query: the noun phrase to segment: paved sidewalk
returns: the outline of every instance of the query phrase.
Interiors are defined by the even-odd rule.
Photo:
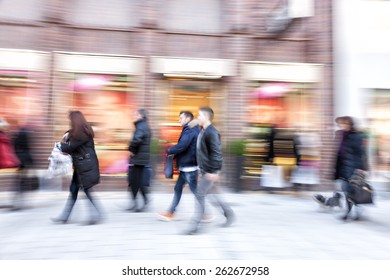
[[[76,205],[70,223],[62,225],[53,224],[49,219],[59,214],[63,207],[68,196],[67,192],[40,191],[28,195],[27,200],[29,208],[24,210],[11,212],[7,209],[0,209],[0,260],[44,260],[48,259],[61,260],[75,259],[92,260],[175,260],[227,259],[310,260],[333,260],[390,259],[390,194],[384,193],[378,197],[374,206],[365,207],[365,220],[343,222],[338,219],[339,211],[321,208],[311,198],[312,193],[284,194],[269,194],[261,192],[251,192],[239,194],[224,194],[225,199],[230,202],[237,216],[237,222],[230,228],[221,228],[224,218],[213,210],[217,217],[211,224],[204,224],[202,233],[194,236],[188,236],[181,234],[187,229],[194,210],[194,199],[192,194],[185,192],[178,210],[177,220],[170,222],[162,222],[157,219],[156,212],[164,210],[168,207],[172,197],[172,193],[156,192],[151,194],[152,200],[149,211],[142,213],[131,213],[123,211],[129,204],[127,192],[96,192],[95,196],[99,199],[105,214],[105,219],[102,224],[90,226],[81,226],[82,222],[86,220],[87,200],[81,199]],[[6,204],[11,194],[4,192],[0,194],[0,204]]]

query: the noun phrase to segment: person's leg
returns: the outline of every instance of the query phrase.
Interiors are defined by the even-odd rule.
[[[198,182],[198,170],[194,170],[196,171],[186,172],[186,181],[189,185],[189,187],[191,191],[195,196],[196,194],[196,190]]]
[[[349,195],[352,191],[351,186],[350,186],[348,181],[344,180],[341,180],[341,185],[342,191],[343,191],[345,195],[346,205],[346,212],[342,217],[342,219],[346,220],[352,209],[353,205],[353,204],[349,199]]]
[[[91,218],[89,222],[89,224],[93,224],[98,223],[101,219],[101,213],[97,204],[96,200],[94,200],[91,194],[92,190],[90,189],[84,189],[86,196],[89,200],[94,209],[91,213]]]
[[[142,176],[143,166],[135,165],[132,167],[131,178],[131,187],[132,191],[133,199],[134,206],[130,209],[133,210],[138,210],[137,203],[137,195],[142,183]]]
[[[172,214],[174,213],[181,199],[183,188],[186,182],[185,173],[180,171],[179,175],[174,188],[174,195],[170,206],[168,210],[169,213]]]
[[[11,210],[21,210],[23,207],[23,186],[26,183],[25,168],[21,167],[19,167],[16,174],[14,184],[14,192],[11,204]]]
[[[194,234],[198,231],[199,225],[205,213],[205,199],[208,193],[212,187],[213,186],[213,182],[207,179],[205,175],[203,173],[202,175],[198,185],[196,189],[196,199],[198,203],[197,202],[196,212],[192,221],[192,224],[190,230],[186,233],[189,234]]]
[[[226,227],[230,226],[233,222],[235,218],[234,212],[233,211],[230,206],[222,197],[219,187],[215,184],[211,188],[209,196],[211,200],[212,198],[212,203],[217,206],[221,209],[226,219],[226,222],[222,226]]]
[[[55,222],[63,222],[63,223],[67,222],[74,206],[77,199],[79,190],[79,186],[76,173],[75,175],[74,173],[71,183],[70,188],[70,193],[68,199],[64,208],[61,215],[57,218],[56,218],[51,219]]]
[[[146,167],[144,166],[140,166],[140,170],[141,176],[140,183],[139,185],[141,194],[144,200],[144,204],[143,208],[145,208],[149,201],[148,198],[147,191],[148,193],[147,187],[144,182],[145,182],[145,180],[144,176],[147,176],[146,171]]]

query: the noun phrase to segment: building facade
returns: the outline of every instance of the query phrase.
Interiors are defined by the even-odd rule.
[[[123,188],[126,184],[124,173],[128,154],[126,148],[132,132],[132,114],[137,108],[144,107],[149,111],[153,130],[155,161],[160,161],[164,148],[176,140],[180,131],[178,115],[181,110],[190,110],[196,113],[199,106],[211,106],[216,112],[215,122],[221,133],[225,156],[224,183],[230,183],[229,175],[237,168],[232,158],[231,144],[245,139],[243,170],[240,175],[245,182],[244,188],[257,189],[261,184],[264,165],[278,165],[283,167],[283,178],[288,180],[297,162],[287,135],[317,135],[305,159],[315,168],[319,180],[316,185],[327,186],[332,163],[333,106],[332,1],[308,0],[276,0],[272,1],[234,0],[149,0],[145,1],[129,0],[96,1],[88,0],[61,1],[57,0],[2,0],[0,4],[0,114],[5,117],[18,119],[28,123],[34,127],[35,156],[38,169],[47,167],[47,158],[53,145],[68,127],[67,112],[71,109],[81,109],[94,127],[103,180],[100,188]],[[9,184],[13,174],[3,173],[0,180],[3,186]],[[280,138],[273,146],[267,137],[271,132]],[[161,165],[157,164],[155,169],[158,175]]]
[[[335,50],[334,54],[335,68],[335,115],[351,115],[359,121],[359,126],[367,130],[369,145],[368,158],[374,180],[388,180],[390,168],[390,82],[386,75],[390,70],[390,27],[388,19],[390,15],[390,1],[351,1],[346,0],[335,3],[334,24],[334,34]]]

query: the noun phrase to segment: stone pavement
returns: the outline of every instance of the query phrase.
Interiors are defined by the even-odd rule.
[[[236,223],[231,228],[223,228],[219,226],[225,219],[212,207],[217,218],[211,223],[204,225],[201,235],[187,236],[182,234],[188,227],[195,203],[193,195],[187,192],[183,195],[176,220],[171,222],[162,222],[157,219],[156,212],[167,209],[173,195],[165,191],[153,192],[151,205],[148,212],[140,213],[131,213],[123,211],[128,205],[128,192],[94,192],[99,200],[106,218],[102,224],[90,226],[81,226],[82,222],[86,220],[87,200],[81,199],[77,202],[69,224],[51,224],[50,217],[58,216],[64,205],[69,193],[61,191],[36,191],[25,197],[29,207],[21,211],[10,211],[6,208],[0,209],[0,260],[7,260],[177,260],[222,260],[245,260],[254,259],[277,260],[369,260],[390,259],[390,193],[378,193],[375,205],[364,207],[365,220],[343,222],[338,219],[339,211],[322,208],[313,201],[310,192],[302,192],[295,194],[272,194],[261,192],[252,192],[236,194],[227,193],[222,196],[232,205],[237,217]],[[0,195],[0,205],[6,204],[12,194],[3,191]],[[80,198],[85,198],[81,193]]]

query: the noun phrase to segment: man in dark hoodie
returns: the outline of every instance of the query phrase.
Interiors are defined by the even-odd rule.
[[[182,111],[179,115],[179,122],[183,128],[177,144],[169,148],[167,151],[167,156],[174,156],[179,170],[179,175],[174,190],[174,196],[171,204],[168,210],[165,212],[158,214],[160,220],[170,221],[174,218],[174,213],[180,201],[185,184],[188,183],[191,191],[196,196],[196,190],[198,174],[198,170],[196,158],[196,146],[197,138],[201,128],[197,125],[191,129],[188,124],[195,118],[190,111]]]

